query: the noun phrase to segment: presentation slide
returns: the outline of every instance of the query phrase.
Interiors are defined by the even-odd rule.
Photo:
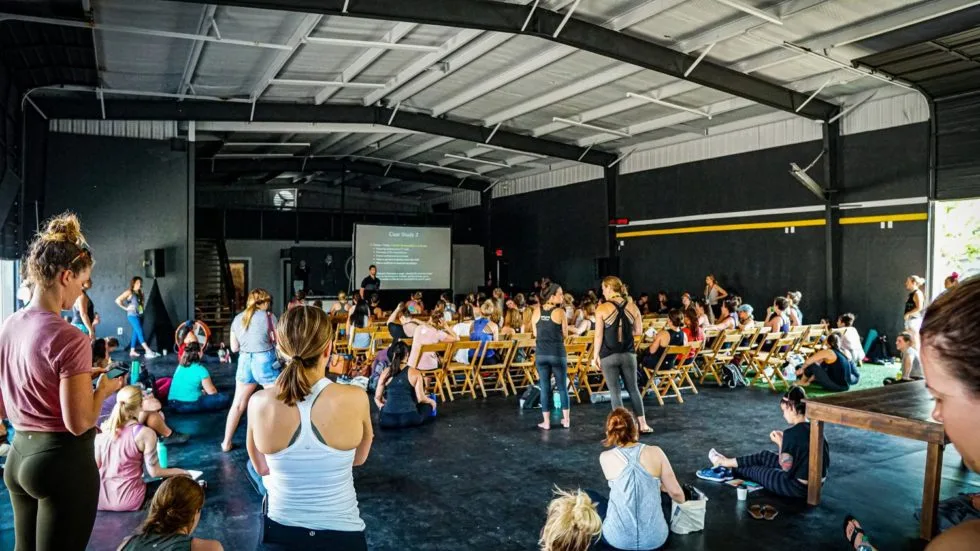
[[[425,227],[383,226],[356,224],[354,235],[355,272],[353,279],[355,289],[360,288],[360,283],[368,275],[371,264],[377,266],[381,290],[410,290],[449,289],[451,285],[451,260],[452,254],[451,229],[444,227]]]

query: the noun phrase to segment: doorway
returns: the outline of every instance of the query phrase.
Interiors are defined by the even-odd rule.
[[[235,296],[235,304],[238,311],[244,309],[250,289],[250,266],[251,260],[242,258],[233,258],[229,260],[229,265]]]
[[[944,280],[953,273],[957,273],[961,281],[970,276],[980,273],[980,199],[969,199],[965,200],[945,201],[935,203],[933,262],[933,281],[929,282],[933,297],[944,291]]]

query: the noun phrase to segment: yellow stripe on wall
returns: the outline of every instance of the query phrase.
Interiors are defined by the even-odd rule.
[[[761,229],[775,229],[789,227],[825,226],[825,219],[807,219],[805,220],[731,224],[674,228],[617,233],[617,238],[683,234],[726,231],[752,230]]]
[[[885,222],[897,222],[920,221],[924,221],[928,220],[928,213],[910,213],[908,214],[898,214],[870,216],[852,217],[842,217],[840,220],[841,225],[865,224]]]

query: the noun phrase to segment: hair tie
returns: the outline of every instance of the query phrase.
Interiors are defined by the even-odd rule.
[[[293,360],[301,363],[303,362],[303,358],[302,357],[298,355],[294,355],[292,358]]]
[[[951,275],[951,278],[954,279],[954,280],[959,278],[959,274],[957,272],[953,272]]]

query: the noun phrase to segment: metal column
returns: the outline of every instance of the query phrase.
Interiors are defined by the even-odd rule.
[[[619,163],[614,166],[604,168],[604,179],[606,195],[606,201],[607,223],[612,220],[618,217],[617,191],[619,171]],[[618,240],[616,234],[618,228],[610,223],[607,227],[607,251],[608,265],[604,271],[609,272],[604,274],[600,272],[599,277],[603,277],[607,275],[620,275],[619,252]]]
[[[825,242],[826,296],[825,312],[827,319],[835,319],[840,313],[840,303],[842,283],[842,244],[839,207],[842,184],[841,157],[841,142],[839,121],[823,125],[823,144],[825,153],[823,159],[825,206]]]
[[[186,240],[186,268],[187,274],[186,285],[187,309],[185,319],[193,319],[195,315],[195,278],[196,236],[195,232],[196,218],[196,122],[191,120],[188,124],[187,149],[187,217]]]
[[[494,252],[492,240],[492,189],[488,189],[481,192],[480,197],[480,203],[482,227],[481,242],[483,246],[484,256],[484,264],[483,273],[491,273],[495,271],[494,266],[496,259]],[[495,286],[500,284],[493,275]]]

